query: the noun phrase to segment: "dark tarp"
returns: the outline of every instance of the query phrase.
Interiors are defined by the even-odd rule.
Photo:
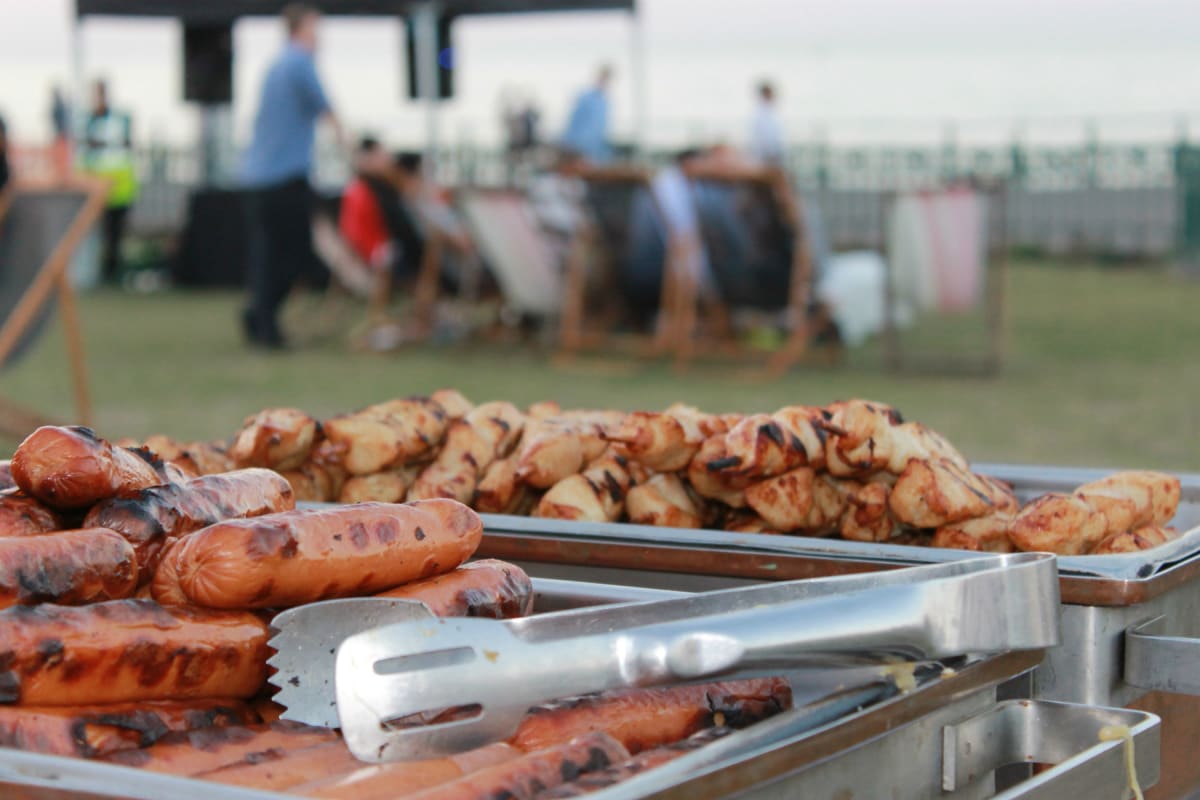
[[[90,15],[171,17],[190,22],[227,23],[244,16],[277,15],[290,0],[76,0],[76,12],[79,17]],[[439,4],[442,14],[452,17],[467,15],[533,12],[548,12],[602,10],[633,10],[636,0],[443,0]],[[309,0],[328,15],[375,16],[393,16],[404,15],[415,6],[420,4],[418,0]]]

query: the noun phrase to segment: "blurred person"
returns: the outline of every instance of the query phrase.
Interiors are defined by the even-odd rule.
[[[613,154],[608,140],[610,116],[608,90],[612,77],[612,68],[606,65],[600,68],[594,85],[579,94],[572,109],[561,143],[564,148],[578,153],[593,163],[602,164],[608,162]]]
[[[8,154],[8,146],[7,125],[2,115],[0,115],[0,193],[6,188],[11,178]]]
[[[287,44],[268,71],[262,87],[252,140],[243,164],[243,182],[251,190],[248,203],[251,243],[248,304],[242,318],[244,333],[250,344],[276,350],[287,346],[277,320],[279,310],[296,279],[312,261],[311,214],[314,201],[309,181],[317,121],[326,120],[333,128],[339,145],[344,145],[345,135],[318,77],[315,62],[320,14],[314,6],[293,3],[283,10],[282,17],[287,33]]]
[[[464,224],[451,204],[446,191],[430,179],[425,169],[423,156],[416,152],[402,152],[397,154],[395,161],[402,198],[415,215],[420,225],[427,231],[436,232],[455,254],[474,255],[474,245]]]
[[[392,241],[378,193],[394,190],[388,176],[390,161],[387,153],[374,137],[363,137],[354,158],[354,177],[347,185],[344,191],[339,212],[339,229],[344,239],[364,263],[376,270],[391,269],[394,256]]]
[[[758,101],[752,119],[749,152],[754,159],[765,165],[781,166],[783,162],[784,146],[782,127],[778,113],[775,88],[770,82],[764,81],[757,86]]]
[[[108,86],[104,80],[98,80],[93,86],[93,103],[85,124],[81,154],[84,172],[110,180],[110,188],[103,220],[104,246],[102,260],[102,279],[110,285],[117,282],[121,268],[121,245],[124,237],[129,211],[137,196],[138,189],[133,156],[132,131],[132,117],[111,107]]]
[[[71,152],[71,142],[72,138],[71,125],[71,112],[63,91],[58,85],[54,85],[51,90],[50,122],[53,137],[51,147],[55,177],[60,181],[64,180],[69,176],[72,157]]]
[[[586,186],[581,176],[587,165],[586,159],[574,150],[562,149],[557,154],[552,168],[535,176],[528,186],[527,195],[535,217],[541,229],[546,235],[552,250],[560,264],[564,263],[574,236],[587,219],[584,210]]]

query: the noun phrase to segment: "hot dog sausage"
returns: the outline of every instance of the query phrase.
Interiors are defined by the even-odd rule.
[[[255,614],[186,608],[166,609],[149,600],[120,600],[80,607],[51,605],[19,606],[0,611],[0,703],[61,706],[153,700],[229,697],[245,698],[254,695],[265,682],[268,628]]]
[[[597,771],[586,773],[569,783],[537,794],[533,800],[561,800],[583,796],[609,787],[683,756],[733,732],[729,727],[717,727],[704,730],[678,742],[642,752],[625,761]]]
[[[181,483],[151,487],[103,501],[92,508],[83,522],[88,527],[105,527],[120,533],[135,549],[143,578],[149,576],[162,546],[170,539],[227,519],[254,517],[294,508],[295,502],[291,487],[283,477],[267,469],[248,469],[224,474],[199,477]]]
[[[131,597],[136,590],[138,569],[133,548],[120,535],[108,530],[97,528],[12,538],[0,538],[0,608],[46,602],[73,605]]]
[[[151,588],[158,602],[174,605],[189,603],[217,608],[278,608],[337,597],[371,594],[452,570],[470,557],[482,539],[482,521],[476,513],[454,500],[436,499],[406,505],[373,503],[321,511],[292,511],[251,519],[219,523],[171,543],[157,568]]]
[[[64,523],[60,516],[36,500],[14,491],[0,495],[0,537],[11,537],[35,535],[61,529]]]
[[[666,688],[623,690],[561,700],[532,709],[509,742],[526,751],[549,746],[589,732],[602,731],[614,737],[633,753],[678,741],[704,728],[726,725],[740,728],[791,707],[791,689],[784,678],[767,678]]]
[[[293,791],[306,796],[344,800],[390,800],[406,794],[441,785],[490,767],[511,762],[522,756],[522,752],[507,744],[494,744],[445,758],[365,767],[359,764],[359,768],[347,773],[314,780],[310,783],[295,785]]]
[[[150,746],[170,732],[229,725],[241,725],[257,722],[257,716],[243,701],[227,699],[216,700],[147,702],[77,707],[0,707],[0,746],[14,748],[52,755],[93,757],[118,751]]]
[[[122,492],[132,491],[164,483],[183,474],[166,464],[146,450],[128,450],[117,447],[99,437],[89,428],[77,426],[67,427],[45,426],[36,430],[21,443],[12,460],[12,476],[24,492],[54,508],[68,510],[81,509]]]
[[[529,576],[517,566],[502,561],[487,559],[466,564],[446,574],[406,584],[377,596],[418,600],[425,603],[435,615],[445,617],[484,617],[496,619],[508,619],[527,615],[532,612],[533,588]]]
[[[263,759],[337,740],[338,736],[334,731],[285,721],[266,725],[214,728],[168,735],[156,744],[144,749],[117,752],[105,757],[107,761],[150,771],[185,776],[192,776],[253,758]]]
[[[602,733],[591,733],[565,743],[560,743],[535,752],[530,752],[520,758],[467,775],[457,780],[412,795],[400,794],[415,800],[484,800],[488,798],[530,798],[539,792],[553,788],[587,773],[606,768],[629,759],[629,753],[614,738]]]

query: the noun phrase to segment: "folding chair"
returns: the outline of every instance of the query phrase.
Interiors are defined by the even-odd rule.
[[[564,284],[562,274],[553,253],[542,232],[529,201],[520,191],[508,189],[465,188],[458,191],[456,197],[457,204],[486,263],[496,280],[502,296],[502,316],[511,319],[534,317],[546,320],[557,320],[563,312]]]
[[[723,322],[713,342],[704,343],[705,350],[741,357],[748,355],[748,349],[737,342],[727,321],[730,311],[744,308],[782,312],[785,335],[782,345],[767,358],[767,372],[779,376],[806,356],[811,335],[808,313],[811,294],[812,268],[801,203],[792,191],[785,174],[780,169],[703,163],[687,168],[698,196],[709,190],[721,193],[725,200],[722,214],[698,201],[701,235],[708,254],[720,303],[726,307],[716,318]],[[697,315],[693,310],[680,325],[677,358],[685,364],[700,347]]]
[[[587,204],[591,222],[579,232],[577,242],[568,260],[560,347],[568,357],[580,350],[618,346],[618,337],[636,355],[655,357],[670,352],[678,326],[675,321],[678,305],[676,295],[679,285],[676,253],[680,246],[656,202],[649,172],[639,167],[592,168],[581,175],[587,186]],[[657,300],[638,311],[651,314],[655,328],[651,333],[637,333],[616,337],[612,329],[629,310],[627,302],[630,295],[657,290]],[[630,225],[649,224],[662,233],[664,241],[661,262],[653,264],[634,263],[634,234]],[[647,268],[661,272],[657,280],[639,281],[638,271]],[[598,308],[589,303],[589,291],[594,288],[603,299]]]
[[[55,298],[60,304],[72,374],[76,407],[76,421],[88,425],[92,415],[84,351],[75,293],[67,273],[74,253],[103,212],[108,190],[106,181],[74,177],[62,185],[19,184],[0,195],[0,310],[5,318],[0,330],[0,370],[12,364],[29,350],[49,319]],[[19,437],[46,421],[39,413],[0,397],[0,430]]]

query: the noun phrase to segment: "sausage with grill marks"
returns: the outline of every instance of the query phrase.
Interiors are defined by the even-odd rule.
[[[101,703],[221,697],[249,698],[258,692],[266,679],[268,625],[253,613],[217,611],[193,608],[164,608],[150,600],[119,600],[79,607],[54,605],[16,606],[0,612],[0,704],[68,706]]]
[[[217,608],[281,608],[324,599],[374,594],[413,581],[448,572],[469,559],[482,539],[482,521],[476,513],[454,500],[435,499],[406,504],[369,503],[327,510],[285,512],[252,519],[221,522],[173,542],[163,556],[152,582],[152,593],[159,602],[171,605],[190,603]]]
[[[68,707],[0,707],[0,747],[10,747],[49,755],[95,757],[118,751],[147,747],[169,733],[230,725],[241,725],[257,722],[257,714],[242,701],[230,698],[194,701],[163,701]]]
[[[83,522],[88,527],[105,527],[120,533],[135,548],[143,578],[148,578],[156,562],[160,550],[168,540],[227,519],[253,517],[293,509],[295,504],[293,492],[287,480],[276,473],[265,469],[246,469],[228,473],[194,478],[183,483],[152,487],[101,502],[92,508]]]
[[[0,608],[49,602],[73,605],[131,597],[137,589],[138,566],[134,550],[120,535],[105,529],[97,528],[0,539]]]
[[[89,428],[78,426],[65,427],[45,426],[36,430],[21,443],[12,460],[12,477],[25,493],[56,509],[67,510],[83,509],[95,503],[124,492],[130,492],[184,478],[178,469],[161,461],[148,450],[119,448],[100,438]]]
[[[38,501],[15,490],[0,494],[0,537],[17,537],[35,535],[62,529],[64,522],[60,515]]]
[[[182,776],[194,776],[220,767],[253,759],[268,759],[285,753],[335,741],[339,738],[336,732],[292,722],[282,721],[267,725],[215,728],[168,735],[154,745],[145,749],[116,752],[104,758],[108,761],[149,771]]]
[[[519,567],[499,560],[486,559],[466,564],[443,575],[407,584],[377,595],[381,597],[418,600],[426,604],[435,615],[443,617],[484,617],[496,619],[509,619],[531,614],[534,595],[532,583],[528,575]]]

